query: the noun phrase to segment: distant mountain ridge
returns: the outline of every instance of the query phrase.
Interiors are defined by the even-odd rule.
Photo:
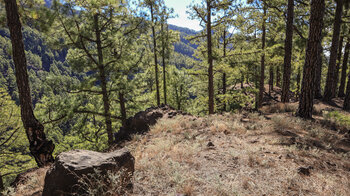
[[[70,76],[74,75],[71,71],[69,66],[65,60],[66,60],[67,49],[59,50],[51,49],[45,42],[44,38],[39,31],[26,25],[23,29],[23,35],[27,59],[30,78],[32,83],[37,79],[41,80],[45,80],[45,79],[49,73],[54,73],[60,75]],[[0,28],[0,88],[6,89],[14,100],[18,101],[18,95],[17,93],[14,75],[14,67],[11,55],[11,46],[9,33],[7,28]],[[174,44],[175,53],[182,55],[189,58],[194,58],[193,55],[195,50],[198,46],[185,39],[198,33],[194,30],[188,28],[180,27],[173,25],[169,25],[169,29],[180,32],[180,40]],[[37,85],[32,85],[33,99],[34,103],[39,100],[43,92],[43,88]],[[175,57],[177,58],[176,65],[179,68],[186,66],[185,58]],[[50,0],[45,0],[48,7],[53,2]]]
[[[194,51],[198,46],[194,44],[193,44],[188,40],[186,39],[187,37],[196,35],[198,32],[194,30],[188,28],[176,26],[170,24],[169,27],[171,30],[180,32],[180,41],[174,44],[175,50],[175,52],[191,57],[193,57]]]

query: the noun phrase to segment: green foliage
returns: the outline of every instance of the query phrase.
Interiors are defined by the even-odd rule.
[[[339,126],[342,127],[347,128],[345,129],[350,129],[350,116],[339,111],[330,111],[332,112],[327,112],[322,115],[325,117],[326,121],[327,120],[334,123]]]
[[[11,99],[7,92],[4,89],[0,88],[0,158],[1,156],[0,162],[1,176],[2,174],[5,186],[9,185],[11,183],[18,173],[22,172],[36,165],[34,159],[31,158],[28,147],[29,145],[27,141],[25,132],[21,121],[19,107]]]
[[[73,0],[53,2],[52,9],[43,8],[43,1],[29,0],[20,8],[23,24],[23,32],[33,104],[35,109],[35,114],[44,125],[47,135],[56,145],[55,154],[72,149],[85,149],[101,151],[107,148],[107,139],[103,100],[101,94],[100,65],[105,69],[109,102],[112,119],[112,127],[114,132],[118,130],[122,123],[120,119],[122,115],[119,93],[124,95],[127,117],[156,104],[156,91],[154,61],[154,50],[158,56],[158,66],[160,94],[163,101],[163,88],[162,49],[165,57],[168,104],[178,109],[197,115],[206,115],[208,99],[208,78],[207,49],[205,18],[206,14],[205,1],[191,5],[191,18],[200,20],[204,31],[199,32],[167,24],[167,20],[172,17],[172,10],[164,6],[164,0],[141,0],[134,4],[130,1],[96,0],[79,1]],[[246,3],[232,0],[209,0],[213,8],[212,18],[213,22],[212,41],[213,47],[215,108],[216,112],[233,111],[246,107],[253,107],[254,97],[259,86],[260,59],[263,53],[266,57],[265,65],[282,71],[284,56],[283,51],[285,36],[285,15],[288,2],[281,0],[267,0],[267,17],[263,18],[261,0],[251,0]],[[1,102],[5,106],[0,108],[0,144],[14,132],[13,139],[1,148],[0,155],[7,158],[1,158],[0,164],[2,174],[18,172],[33,165],[33,161],[28,153],[27,142],[20,121],[18,107],[15,103],[19,104],[13,64],[11,57],[11,45],[8,29],[0,28],[0,86]],[[297,0],[295,9],[291,85],[291,91],[297,93],[300,89],[297,82],[298,72],[304,64],[308,25],[309,5]],[[327,1],[323,46],[331,46],[331,28],[333,21],[334,1]],[[97,63],[98,59],[95,25],[95,15],[100,23],[105,25],[101,30],[103,63]],[[325,117],[343,126],[350,127],[349,118],[340,112],[328,112]],[[262,23],[263,19],[267,21],[266,26],[267,32],[265,49],[261,50]],[[157,48],[153,48],[151,26],[155,28]],[[0,5],[0,23],[4,25],[4,8]],[[152,4],[155,20],[151,22],[148,12]],[[4,176],[7,184],[14,174]],[[326,65],[327,56],[323,54],[323,65]],[[322,66],[325,74],[326,66]]]
[[[222,104],[217,106],[219,107],[225,107],[225,111],[234,111],[239,109],[244,108],[252,107],[254,100],[254,94],[257,93],[257,89],[249,87],[243,89],[233,90],[233,91],[226,94],[220,95],[218,95],[219,103],[221,103]]]

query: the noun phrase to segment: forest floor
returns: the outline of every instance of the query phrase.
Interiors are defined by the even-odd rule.
[[[216,115],[202,118],[190,116],[179,116],[172,119],[162,119],[145,135],[135,135],[133,140],[125,145],[130,149],[136,160],[134,179],[134,195],[252,195],[348,195],[350,191],[350,142],[347,134],[332,130],[316,121],[305,121],[292,116],[291,113],[279,113],[260,115],[256,113],[241,113],[239,114],[230,114]]]
[[[350,114],[346,112],[341,112],[338,107],[330,106],[321,102],[316,102],[314,120],[305,121],[292,115],[297,107],[297,103],[286,104],[272,103],[263,107],[260,113],[252,113],[244,111],[237,113],[227,113],[203,117],[199,117],[188,115],[180,115],[170,118],[164,115],[145,135],[134,135],[132,140],[125,143],[125,147],[129,149],[135,158],[134,189],[132,195],[174,195],[178,196],[203,195],[329,195],[350,195],[350,138],[349,127],[336,119],[325,117],[328,112],[337,111],[350,120]],[[33,189],[39,194],[43,184],[45,171],[40,170],[30,174],[30,180],[18,187],[17,195],[31,195]]]

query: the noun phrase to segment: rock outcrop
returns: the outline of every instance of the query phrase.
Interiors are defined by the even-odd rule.
[[[75,150],[62,153],[56,157],[56,161],[48,171],[45,178],[45,184],[42,196],[81,195],[87,195],[91,194],[89,190],[93,189],[97,195],[100,193],[95,191],[99,191],[105,195],[121,195],[128,191],[130,191],[132,187],[131,178],[134,171],[134,158],[127,149],[123,149],[108,153],[102,153],[85,150]],[[104,192],[102,191],[111,191],[111,193]]]
[[[131,116],[128,120],[127,118],[126,124],[122,127],[120,129],[115,135],[115,139],[116,143],[120,143],[126,140],[127,140],[131,139],[131,135],[138,134],[142,134],[149,131],[150,127],[151,126],[155,124],[156,124],[157,120],[163,117],[166,118],[172,118],[179,114],[183,115],[187,115],[188,114],[181,111],[176,110],[173,108],[167,105],[162,105],[158,107],[153,107],[149,108],[144,111],[139,112],[132,117]]]

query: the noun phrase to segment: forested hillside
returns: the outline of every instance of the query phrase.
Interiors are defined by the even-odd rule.
[[[275,163],[282,161],[284,166],[291,153],[295,156],[292,168],[286,168],[288,172],[296,172],[294,167],[314,171],[321,179],[315,179],[320,184],[332,184],[326,190],[329,194],[344,195],[350,182],[344,181],[338,193],[334,185],[348,177],[348,165],[343,163],[349,160],[350,134],[350,76],[348,66],[350,47],[350,0],[196,0],[192,2],[178,2],[186,9],[187,21],[194,20],[199,22],[200,31],[169,24],[169,20],[177,17],[176,9],[167,6],[170,0],[68,0],[64,1],[38,0],[19,1],[15,0],[5,0],[0,3],[0,190],[6,189],[4,194],[19,191],[21,176],[14,180],[18,174],[36,166],[42,169],[29,171],[29,175],[38,175],[59,162],[57,158],[60,153],[80,149],[103,152],[130,147],[137,160],[128,160],[136,165],[136,194],[175,194],[189,191],[188,195],[205,194],[200,190],[206,190],[216,195],[240,195],[265,194],[263,186],[258,186],[258,191],[254,192],[254,175],[249,174],[244,183],[237,185],[224,180],[225,185],[238,190],[220,189],[219,184],[205,183],[216,176],[198,174],[198,179],[188,179],[180,182],[174,173],[170,178],[177,178],[167,182],[172,188],[170,193],[163,187],[143,184],[149,176],[160,178],[162,170],[151,169],[146,171],[160,174],[148,173],[143,169],[151,165],[143,162],[151,161],[163,168],[185,163],[183,168],[177,167],[183,173],[187,167],[197,167],[202,172],[213,173],[216,164],[200,165],[201,159],[191,159],[185,154],[221,157],[220,167],[235,172],[225,165],[232,150],[227,138],[245,146],[251,143],[252,149],[239,148],[231,157],[242,170],[249,173],[249,169],[259,171],[254,167],[275,168]],[[300,171],[285,177],[282,173],[283,168],[278,166],[276,176],[283,177],[283,189],[274,191],[269,189],[268,194],[286,195],[294,193],[306,194],[310,191],[316,194],[322,192],[316,187],[308,189],[299,184],[289,186],[299,190],[288,191],[288,183],[299,178]],[[322,164],[343,166],[328,174],[334,177],[329,181],[324,180]],[[259,159],[264,147],[282,156]],[[192,189],[185,185],[187,181],[194,184],[216,186]],[[314,151],[322,151],[325,163],[317,163],[310,161],[322,157]],[[156,152],[161,152],[168,162],[160,163]],[[42,183],[37,191],[46,195]],[[159,184],[159,180],[149,179],[150,183]],[[250,168],[243,167],[243,162],[248,162]],[[333,155],[338,161],[329,163]],[[174,157],[183,154],[186,160]],[[252,155],[242,157],[243,151]],[[117,194],[123,194],[129,191],[122,190]],[[142,155],[142,148],[149,154]],[[83,163],[88,156],[82,155]],[[259,144],[262,140],[269,144]],[[216,152],[206,154],[206,150]],[[175,156],[167,156],[174,151]],[[143,147],[136,142],[148,145]],[[79,154],[86,151],[73,151]]]
[[[37,101],[41,99],[45,89],[38,85],[46,82],[46,79],[50,73],[54,75],[60,75],[75,78],[79,78],[77,73],[72,73],[68,62],[66,61],[67,49],[56,50],[47,43],[43,35],[34,27],[26,26],[23,31],[25,48],[28,61],[28,68],[31,80],[33,103],[35,105]],[[0,30],[1,47],[0,45],[1,59],[1,88],[7,89],[13,100],[18,101],[18,94],[16,91],[16,87],[13,62],[11,58],[11,43],[9,33],[5,27]],[[179,32],[180,40],[174,44],[174,51],[176,54],[177,61],[173,63],[178,67],[182,67],[185,66],[186,57],[192,57],[193,53],[197,46],[189,42],[186,37],[192,36],[196,34],[196,32],[192,30],[171,25],[169,25],[169,29]],[[39,82],[34,80],[41,80]]]

